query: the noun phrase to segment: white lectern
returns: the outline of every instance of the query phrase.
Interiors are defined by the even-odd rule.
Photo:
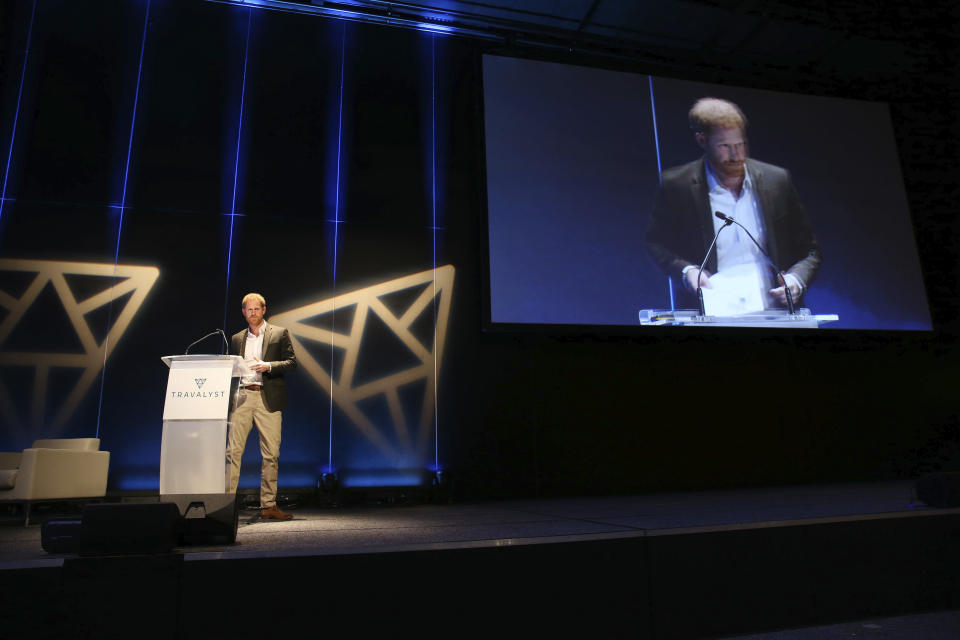
[[[161,359],[170,368],[164,405],[160,468],[160,501],[176,503],[184,520],[185,538],[225,538],[231,543],[235,541],[238,516],[235,493],[227,493],[225,456],[230,413],[235,405],[236,391],[244,365],[242,357],[212,354],[165,356]]]

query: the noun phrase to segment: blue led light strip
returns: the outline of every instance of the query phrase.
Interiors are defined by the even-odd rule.
[[[240,108],[235,158],[235,164],[230,219],[224,302],[223,327],[227,327],[227,316],[230,279],[232,260],[232,248],[236,215],[236,200],[239,166],[239,159],[241,143],[246,80],[252,15],[253,12],[251,8],[248,12],[248,20],[244,50],[244,58],[242,78]]]
[[[37,0],[34,0],[31,11],[31,16],[29,25],[26,45],[24,55],[13,123],[11,131],[10,142],[2,190],[0,193],[0,217],[2,217],[3,206],[6,201],[6,195],[16,131],[18,123],[26,67],[28,61]]]
[[[338,118],[338,135],[337,166],[335,196],[335,207],[333,224],[334,229],[333,264],[333,306],[334,312],[331,316],[331,334],[335,333],[336,289],[338,250],[338,236],[340,221],[340,192],[342,149],[343,99],[345,60],[346,22],[343,25],[341,47],[341,73],[339,91]],[[328,471],[333,473],[333,422],[334,386],[331,379],[328,433]],[[334,348],[333,341],[331,337],[330,364],[331,378],[334,376]]]
[[[211,2],[292,13],[316,15],[334,19],[368,23],[413,29],[424,32],[465,35],[490,40],[499,38],[485,29],[437,24],[435,20],[450,21],[453,17],[449,10],[439,11],[418,9],[408,4],[403,8],[412,12],[405,16],[395,13],[383,15],[379,7],[363,7],[354,0],[341,1],[338,6],[325,6],[323,2],[306,3],[301,1],[279,0],[206,0]],[[351,3],[354,8],[348,8]]]
[[[139,93],[142,75],[142,67],[149,20],[151,0],[148,0],[145,11],[134,98],[128,142],[121,199],[119,207],[113,206],[109,208],[118,208],[119,214],[115,250],[115,270],[119,260],[119,253],[126,202],[130,162],[135,129],[136,117],[139,99]],[[100,381],[96,427],[96,437],[100,438],[103,394],[107,372],[107,356],[109,349],[109,329],[112,324],[112,316],[113,300],[108,305],[107,332],[103,346],[104,359]]]
[[[651,107],[657,159],[658,173],[658,178],[662,187],[662,174],[661,155],[659,141],[655,102],[654,95],[653,80],[653,76],[648,76]],[[667,275],[667,281],[670,303],[670,307],[671,311],[675,310],[673,281],[671,277]]]
[[[653,82],[653,76],[648,76],[651,107],[656,152],[657,156],[658,176],[660,179],[660,183],[662,186],[662,172],[661,157],[659,141],[654,93]]]
[[[437,192],[436,188],[437,174],[436,115],[436,36],[431,36],[431,96],[432,158],[431,162],[432,184],[432,229],[433,251],[433,301],[433,319],[434,335],[433,346],[434,356],[433,360],[434,368],[434,436],[435,452],[434,469],[439,469],[439,416],[438,389],[439,381],[438,377],[437,356],[438,349],[437,340],[437,285],[436,280],[437,258]]]
[[[139,98],[139,92],[141,80],[143,59],[144,54],[151,0],[148,0],[145,12],[135,94],[133,107],[125,166],[124,179],[121,200],[119,208],[120,214],[117,233],[117,237],[115,253],[115,266],[118,262],[119,250],[127,192],[130,160],[135,127],[136,116]]]

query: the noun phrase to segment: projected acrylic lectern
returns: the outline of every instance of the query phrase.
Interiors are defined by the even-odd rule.
[[[192,538],[199,540],[222,539],[230,543],[235,542],[238,516],[235,493],[226,493],[226,465],[225,456],[230,413],[234,407],[239,378],[245,368],[242,357],[225,355],[163,356],[162,361],[170,367],[164,405],[160,468],[160,500],[176,503],[184,520],[184,536],[187,542]]]
[[[763,312],[733,316],[700,315],[699,311],[691,309],[673,310],[642,309],[639,313],[639,324],[646,326],[739,327],[790,328],[817,328],[824,324],[839,321],[837,314],[812,314],[809,309],[802,308],[791,314],[783,310],[768,310]]]

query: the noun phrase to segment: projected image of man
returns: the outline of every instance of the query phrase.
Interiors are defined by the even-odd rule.
[[[298,366],[288,330],[267,323],[264,318],[266,310],[265,298],[257,293],[250,293],[242,299],[242,313],[249,327],[233,335],[231,341],[231,354],[243,356],[251,372],[241,378],[238,405],[232,415],[227,448],[227,483],[229,492],[236,492],[239,480],[241,461],[247,438],[254,424],[257,428],[262,459],[260,498],[262,518],[270,520],[290,520],[292,515],[281,511],[276,505],[279,451],[281,439],[282,410],[286,408],[286,391],[284,374]]]
[[[696,142],[704,152],[702,157],[687,164],[663,171],[647,234],[647,250],[656,264],[689,292],[695,292],[698,286],[712,288],[711,275],[718,273],[752,273],[759,283],[764,308],[786,307],[788,286],[795,302],[799,303],[816,276],[821,262],[821,251],[787,169],[748,158],[747,118],[735,103],[707,96],[697,101],[689,111],[688,120]],[[733,224],[719,234],[716,247],[701,274],[699,267],[714,235],[725,222],[714,216],[715,211],[735,219],[743,228]],[[748,230],[769,255],[769,260],[748,236]],[[782,282],[776,274],[777,269],[785,271]]]

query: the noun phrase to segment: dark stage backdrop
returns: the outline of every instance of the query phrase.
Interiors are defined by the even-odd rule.
[[[285,412],[280,484],[287,487],[313,487],[323,471],[351,469],[353,483],[420,482],[402,474],[439,464],[438,439],[446,432],[435,411],[456,272],[444,247],[445,195],[436,187],[449,143],[445,127],[451,63],[445,42],[432,36],[207,3],[117,1],[91,7],[80,3],[19,2],[12,13],[3,71],[4,160],[10,154],[0,226],[3,320],[0,401],[3,450],[27,447],[36,437],[99,436],[112,455],[110,481],[113,489],[150,489],[158,487],[160,420],[167,371],[160,356],[183,353],[188,343],[220,326],[230,334],[245,327],[238,308],[245,292],[260,291],[267,299],[268,319],[292,330],[301,368],[289,377],[290,408]],[[259,487],[258,447],[247,448],[241,487]],[[220,352],[221,342],[210,338],[192,351]]]
[[[886,477],[948,463],[957,441],[952,333],[791,335],[679,334],[666,330],[643,334],[483,333],[486,242],[480,44],[445,36],[218,4],[175,0],[79,2],[16,0],[0,8],[0,172],[0,450],[18,450],[40,437],[98,436],[111,455],[110,490],[157,489],[165,367],[160,361],[216,327],[241,330],[240,297],[252,289],[265,294],[270,318],[293,332],[302,366],[290,376],[280,467],[280,488],[311,487],[325,470],[361,470],[357,482],[404,482],[407,471],[444,465],[469,496],[658,490],[681,487]],[[942,175],[911,160],[904,165],[933,305],[935,328],[951,328],[957,266],[948,246],[958,237],[949,202],[912,187]],[[926,129],[930,114],[916,96],[893,107],[899,138],[919,155],[944,133]],[[257,487],[259,455],[253,437],[248,445],[240,487]],[[588,292],[598,273],[576,272]],[[614,136],[610,122],[597,124],[595,135]],[[744,393],[719,392],[732,379]],[[617,89],[618,71],[600,74]],[[632,239],[587,237],[591,244]],[[782,76],[765,78],[784,89]],[[201,350],[220,349],[212,338]]]

